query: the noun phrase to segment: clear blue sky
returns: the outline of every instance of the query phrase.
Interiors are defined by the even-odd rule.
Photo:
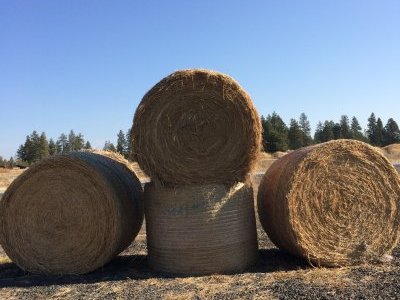
[[[80,132],[97,147],[103,147],[105,139],[115,142],[118,129],[125,130],[131,126],[133,114],[143,95],[161,78],[178,69],[187,68],[208,68],[230,74],[249,92],[261,114],[265,115],[274,111],[278,112],[286,122],[304,112],[309,116],[313,129],[319,120],[331,119],[338,120],[342,114],[356,115],[363,126],[372,110],[385,121],[391,116],[400,123],[400,1],[347,1],[109,1],[32,1],[0,1],[0,155],[7,158],[14,155],[19,145],[32,130],[45,131],[48,137],[57,138],[61,132],[68,133],[70,129]]]

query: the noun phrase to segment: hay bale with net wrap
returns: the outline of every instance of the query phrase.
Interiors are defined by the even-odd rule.
[[[90,272],[102,266],[127,247],[133,240],[139,231],[143,220],[143,196],[140,182],[126,164],[98,154],[85,152],[76,152],[71,154],[52,157],[35,164],[14,181],[7,190],[0,202],[0,242],[6,253],[14,262],[24,270],[37,273],[54,274],[78,274]]]
[[[231,184],[237,182],[244,181],[256,161],[261,146],[261,126],[258,114],[249,96],[234,79],[226,75],[212,71],[195,69],[178,71],[161,80],[144,96],[136,111],[132,131],[133,160],[137,160],[140,166],[153,180],[166,184],[187,184],[222,183]]]
[[[257,238],[253,197],[253,191],[250,185],[239,183],[230,188],[217,184],[184,186],[176,189],[174,188],[158,187],[151,183],[145,185],[145,205],[148,257],[149,265],[156,270],[178,274],[194,275],[218,273],[228,273],[243,270],[255,263],[257,256]]]
[[[400,181],[395,169],[385,157],[374,148],[362,142],[347,140],[339,140],[301,149],[288,154],[271,165],[261,182],[258,194],[258,210],[261,223],[272,241],[280,248],[294,255],[306,258],[314,265],[333,266],[353,265],[369,261],[378,261],[387,256],[395,246],[399,236],[400,210]]]

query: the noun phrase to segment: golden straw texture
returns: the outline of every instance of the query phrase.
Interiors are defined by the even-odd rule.
[[[294,255],[301,256],[309,260],[312,264],[328,266],[341,266],[357,264],[368,261],[378,261],[386,254],[390,253],[398,240],[400,216],[399,206],[400,196],[400,181],[394,168],[386,158],[374,148],[364,143],[350,140],[338,140],[297,150],[276,161],[267,171],[260,185],[258,195],[258,209],[261,223],[272,241],[280,248]]]
[[[233,188],[227,188],[223,185],[214,184],[210,185],[185,186],[178,189],[158,187],[153,184],[145,184],[145,209],[149,265],[156,270],[172,273],[192,275],[218,273],[226,273],[243,270],[255,263],[257,256],[257,238],[252,187],[239,182]]]
[[[84,152],[78,152],[67,155],[51,157],[32,166],[13,182],[7,190],[0,202],[0,242],[8,256],[21,268],[30,272],[52,274],[79,274],[92,271],[102,266],[127,247],[132,241],[140,229],[143,219],[143,195],[140,183],[135,175],[123,164],[101,155]]]
[[[143,98],[135,113],[132,134],[133,160],[137,160],[140,166],[154,181],[174,185],[203,184],[216,182],[230,184],[237,182],[244,181],[256,161],[261,146],[261,125],[259,116],[249,96],[234,79],[226,75],[208,70],[184,70],[178,71],[163,79],[152,88]]]

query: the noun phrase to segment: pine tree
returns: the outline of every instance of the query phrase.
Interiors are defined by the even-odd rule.
[[[122,155],[124,155],[125,157],[127,145],[125,135],[123,131],[121,130],[120,130],[117,136],[117,144],[116,151]]]
[[[113,143],[109,141],[106,141],[104,146],[103,149],[105,151],[109,151],[116,152],[116,149]]]
[[[12,169],[15,167],[15,162],[13,157],[10,157],[9,161],[8,162],[9,168]]]
[[[291,119],[290,122],[290,126],[288,132],[288,141],[289,149],[290,149],[294,150],[302,147],[304,134],[299,124],[295,119]]]
[[[377,121],[374,113],[371,113],[370,117],[368,119],[368,124],[367,126],[368,128],[366,132],[367,132],[367,136],[370,143],[370,144],[374,145],[378,145],[377,134]]]
[[[49,156],[49,146],[45,132],[42,132],[40,138],[40,145],[39,150],[40,148],[40,155],[39,153],[40,160],[41,160]]]
[[[335,123],[332,121],[325,121],[322,133],[322,142],[326,142],[334,139],[334,134],[333,130]]]
[[[387,123],[384,128],[383,140],[383,144],[384,146],[396,143],[400,143],[400,132],[398,124],[395,122],[393,118],[389,118],[391,119],[388,119]]]
[[[30,138],[32,142],[31,150],[32,156],[31,162],[36,162],[41,160],[41,142],[40,137],[35,129],[32,133]]]
[[[341,116],[340,125],[340,138],[349,139],[351,138],[351,132],[349,123],[349,119],[347,115],[343,115]]]
[[[334,137],[333,139],[338,140],[336,139],[340,139],[342,138],[341,131],[341,127],[339,123],[334,123],[332,120],[332,129]]]
[[[51,156],[57,154],[57,148],[56,144],[52,138],[51,137],[48,144],[49,150],[49,155]]]
[[[383,145],[384,129],[382,121],[379,117],[377,120],[376,127],[376,134],[375,132],[376,139],[375,137],[377,144],[375,145],[379,146],[381,146]]]
[[[299,120],[299,125],[302,132],[302,147],[306,146],[311,145],[313,141],[311,135],[311,127],[307,117],[305,113],[303,113],[305,112],[301,113]]]
[[[92,147],[89,141],[86,141],[86,143],[84,147],[84,149],[91,149]]]
[[[76,136],[73,130],[71,129],[69,134],[68,135],[67,151],[66,152],[68,153],[74,151],[75,151],[75,142]]]
[[[263,146],[265,151],[270,152],[283,151],[287,151],[288,147],[288,129],[286,125],[281,118],[276,112],[273,112],[272,115],[268,115],[266,119],[262,118],[261,121],[262,121],[263,133],[262,132],[263,140]]]
[[[80,132],[79,134],[75,136],[73,143],[73,147],[74,151],[79,151],[83,149],[85,145],[85,141],[83,136]]]
[[[125,158],[130,159],[131,157],[132,146],[131,135],[131,128],[129,128],[126,133],[126,147],[124,155]]]
[[[363,130],[362,129],[356,117],[354,116],[353,116],[351,124],[350,129],[351,138],[357,140],[363,141],[365,140],[363,134],[361,130]]]
[[[314,141],[315,143],[319,143],[323,142],[323,133],[324,127],[321,121],[320,120],[317,124],[316,129],[314,135]]]
[[[68,138],[67,137],[63,132],[58,139],[56,143],[57,147],[57,153],[61,154],[65,154],[69,152],[68,142]]]

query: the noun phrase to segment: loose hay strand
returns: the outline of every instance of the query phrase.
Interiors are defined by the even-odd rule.
[[[400,180],[390,162],[374,148],[362,142],[347,140],[338,140],[297,150],[276,161],[266,173],[260,185],[258,195],[258,206],[261,223],[272,241],[279,247],[295,255],[307,258],[315,265],[334,266],[352,265],[370,261],[376,261],[393,249],[398,240],[400,216],[399,205],[400,199]]]
[[[249,96],[234,79],[226,75],[208,70],[199,70],[195,69],[178,71],[161,80],[144,96],[135,113],[132,131],[133,160],[137,160],[141,168],[156,182],[166,185],[180,185],[212,183],[216,182],[228,184],[244,181],[256,162],[261,146],[261,125],[259,116]]]

